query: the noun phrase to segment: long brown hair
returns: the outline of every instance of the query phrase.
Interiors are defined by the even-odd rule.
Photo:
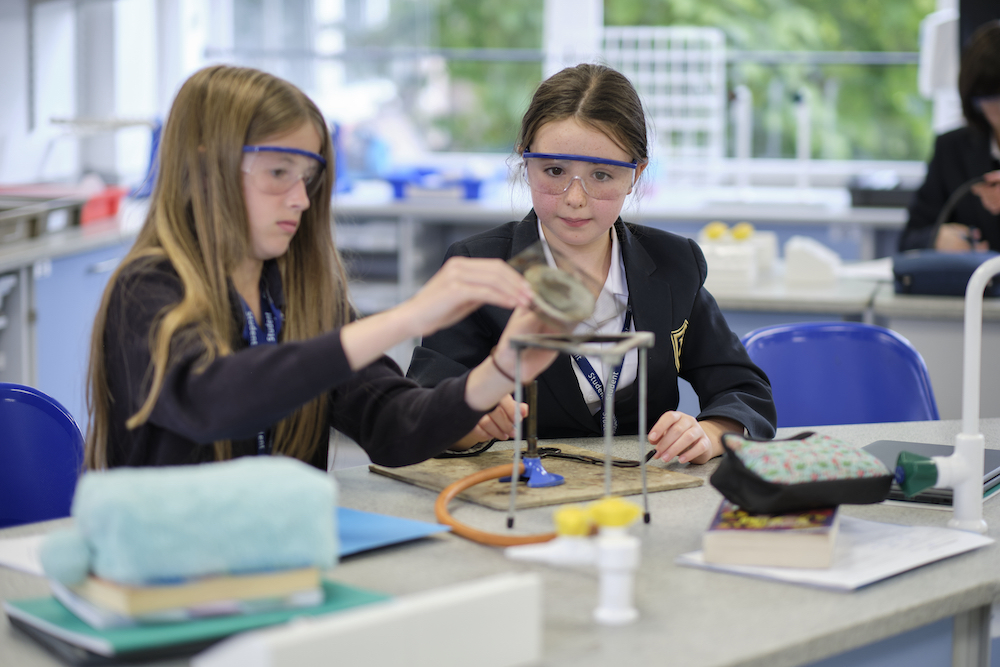
[[[516,147],[518,155],[528,151],[539,129],[547,123],[572,118],[590,126],[606,135],[640,164],[648,163],[648,137],[646,120],[639,95],[626,76],[609,67],[596,64],[582,64],[564,69],[542,82],[537,89],[523,117]]]
[[[197,72],[183,84],[173,103],[161,139],[157,179],[146,221],[129,253],[112,276],[99,308],[91,341],[87,396],[89,417],[85,463],[89,469],[107,468],[112,396],[108,386],[104,340],[111,294],[121,273],[136,262],[169,260],[183,284],[184,298],[161,313],[149,336],[151,362],[147,374],[148,395],[141,397],[141,407],[125,423],[131,430],[146,422],[163,387],[172,341],[179,336],[196,336],[206,348],[196,373],[216,357],[231,354],[237,326],[233,321],[228,278],[234,268],[250,251],[250,233],[242,186],[242,148],[297,129],[309,121],[321,136],[321,153],[329,163],[285,255],[278,259],[287,303],[281,340],[304,340],[343,325],[349,317],[345,273],[332,239],[330,205],[334,174],[331,138],[321,112],[308,97],[290,83],[258,70],[215,65]],[[324,398],[319,396],[279,423],[275,430],[274,451],[308,461],[326,430]],[[224,441],[214,443],[216,459],[231,458],[231,443]]]

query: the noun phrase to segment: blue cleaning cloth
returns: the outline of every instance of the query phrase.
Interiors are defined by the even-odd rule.
[[[325,569],[334,566],[337,556],[337,527],[330,517],[336,504],[336,488],[333,478],[304,463],[284,456],[247,457],[221,463],[159,468],[126,468],[87,474],[79,481],[72,507],[76,536],[57,531],[44,541],[40,555],[46,574],[68,585],[79,582],[84,562],[96,576],[129,585],[158,584],[204,576],[235,574],[313,566]]]

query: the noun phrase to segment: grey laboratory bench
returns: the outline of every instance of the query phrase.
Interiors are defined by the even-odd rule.
[[[431,199],[393,200],[383,194],[348,193],[335,197],[333,211],[335,223],[353,228],[373,222],[380,224],[377,238],[372,241],[387,255],[395,254],[398,276],[397,291],[374,277],[369,288],[371,299],[406,298],[438,268],[449,245],[473,233],[513,220],[521,220],[530,208],[530,201],[522,190],[514,188],[481,200]],[[731,223],[746,221],[778,233],[780,242],[792,234],[814,235],[848,259],[867,260],[895,252],[896,236],[906,224],[906,210],[899,208],[833,206],[787,203],[746,202],[674,202],[669,191],[638,199],[623,210],[622,217],[627,221],[651,226],[693,237],[704,224],[718,220]]]
[[[413,294],[440,265],[449,244],[487,228],[522,218],[531,207],[525,192],[516,187],[480,200],[418,199],[395,201],[385,196],[350,193],[335,197],[333,212],[339,242],[352,269],[352,296],[364,313],[386,309]],[[906,210],[898,208],[821,206],[804,204],[714,202],[699,204],[672,201],[669,191],[641,198],[621,212],[623,219],[694,237],[707,222],[719,220],[731,223],[746,221],[776,232],[780,241],[796,234],[812,234],[822,241],[857,259],[870,259],[895,250],[895,237],[905,225]],[[780,280],[763,281],[752,290],[715,294],[732,328],[740,335],[770,323],[796,321],[849,320],[865,321],[869,315],[874,282],[856,281],[818,290],[786,288]],[[688,384],[681,382],[681,409],[697,410],[697,398]],[[416,341],[408,341],[390,353],[404,367]]]
[[[783,322],[846,320],[870,323],[891,329],[910,341],[923,358],[928,370],[941,419],[961,418],[962,384],[962,358],[964,346],[964,297],[896,294],[892,282],[861,279],[839,279],[835,284],[823,287],[793,287],[775,279],[768,279],[747,290],[729,288],[712,292],[732,328],[740,337],[757,328]],[[985,417],[1000,417],[1000,322],[1000,299],[986,298],[983,305],[981,368],[982,381],[980,414]],[[687,400],[691,400],[687,393],[681,393]]]
[[[66,230],[0,246],[0,381],[27,383],[56,396],[82,424],[84,417],[83,381],[92,319],[108,275],[133,241],[134,234],[109,225]],[[795,288],[774,277],[760,281],[752,290],[720,289],[713,293],[734,330],[741,336],[758,327],[779,322],[831,320],[871,321],[893,328],[911,340],[927,360],[942,418],[959,417],[961,299],[894,296],[891,285],[858,279],[841,280],[829,287]],[[352,275],[351,294],[361,312],[372,313],[393,306],[413,293],[440,262],[449,233],[475,231],[523,215],[522,202],[423,201],[366,203],[346,197],[336,199],[334,213],[337,241],[349,262],[362,258],[357,267],[375,266],[374,276]],[[641,203],[629,219],[670,229],[688,220],[737,219],[768,221],[776,228],[794,222],[836,228],[890,231],[903,226],[906,212],[900,209],[858,208],[834,211],[813,207],[716,205],[697,208],[668,208],[651,201]],[[984,370],[1000,357],[1000,307],[987,301],[984,319]],[[984,372],[983,416],[1000,416],[1000,403],[994,399],[1000,386],[1000,372]],[[414,340],[389,352],[405,368]],[[682,386],[683,407],[696,407],[694,394]]]
[[[102,293],[111,272],[133,243],[134,233],[123,232],[114,222],[83,227],[75,226],[56,232],[0,246],[0,280],[6,280],[11,287],[4,298],[0,289],[0,308],[7,325],[0,330],[0,381],[27,384],[38,388],[59,400],[80,423],[85,411],[83,385],[93,319]]]
[[[896,294],[892,284],[881,284],[875,294],[872,307],[874,321],[899,333],[910,341],[921,354],[928,368],[939,410],[942,419],[959,418],[961,414],[962,363],[964,328],[964,297],[950,296],[927,296]],[[985,298],[983,304],[981,371],[982,384],[980,414],[987,417],[1000,417],[1000,298]]]
[[[113,224],[68,229],[0,246],[0,381],[30,384],[56,397],[83,425],[85,418],[83,385],[92,320],[108,276],[132,243],[135,232],[124,232]],[[510,193],[484,201],[425,200],[396,201],[345,195],[334,198],[335,235],[352,272],[351,294],[361,313],[372,313],[391,307],[414,293],[437,268],[450,241],[524,215],[528,208],[523,200]],[[625,213],[628,220],[692,234],[708,220],[748,220],[787,230],[805,228],[861,238],[867,254],[878,233],[896,231],[905,223],[905,211],[898,209],[720,203],[702,206],[671,206],[666,195],[642,199]],[[839,286],[826,297],[763,286],[756,295],[739,294],[721,300],[730,318],[743,320],[734,328],[749,330],[752,324],[793,319],[860,319],[855,302],[861,287]],[[390,355],[405,368],[414,340],[391,349]],[[761,307],[767,309],[763,319],[753,312]]]
[[[842,654],[850,657],[844,664],[868,664],[852,658],[857,648],[901,635],[917,635],[918,658],[909,663],[929,667],[987,665],[990,605],[1000,598],[1000,545],[991,545],[892,577],[848,594],[677,566],[674,557],[700,548],[701,536],[722,496],[708,484],[695,488],[650,494],[651,524],[632,527],[643,543],[635,587],[639,621],[623,627],[596,626],[590,615],[597,602],[597,573],[587,569],[560,568],[507,560],[500,549],[478,545],[450,533],[349,558],[330,573],[335,580],[400,596],[507,572],[537,572],[543,580],[543,641],[541,666],[666,665],[673,667],[788,667],[809,664]],[[433,522],[435,493],[369,472],[366,466],[336,471],[342,506]],[[821,432],[859,446],[881,438],[951,444],[961,425],[954,421],[821,427]],[[849,516],[900,524],[944,526],[951,513],[944,510],[883,505],[843,506]],[[52,657],[1,619],[0,624],[0,664],[37,667],[57,664]],[[13,599],[47,594],[43,578],[0,568],[0,598]],[[480,529],[503,532],[506,513],[455,500],[450,508],[457,519]],[[943,624],[954,625],[951,647],[938,661],[919,644],[923,627]],[[532,533],[551,530],[552,507],[518,511],[515,531]],[[990,537],[1000,537],[1000,504],[993,498],[983,507]],[[1000,419],[990,419],[981,424],[988,448],[1000,447]],[[47,531],[52,522],[0,530],[0,538]],[[704,465],[677,468],[706,480],[717,466],[717,460]],[[637,449],[634,438],[616,439],[616,454],[634,457]],[[905,664],[899,652],[876,664],[890,666]],[[476,619],[449,619],[456,632]],[[566,442],[600,447],[600,440]],[[778,437],[787,437],[802,429],[782,429]],[[160,665],[183,665],[183,660]]]
[[[731,329],[740,337],[758,328],[779,323],[813,321],[844,321],[871,322],[872,302],[879,285],[876,280],[845,278],[838,279],[833,284],[813,285],[787,284],[780,275],[759,280],[752,288],[714,288],[712,293],[724,314]]]
[[[962,359],[964,344],[964,297],[896,294],[893,282],[862,279],[839,279],[835,284],[822,287],[788,286],[779,279],[771,278],[762,281],[751,289],[716,289],[713,293],[733,330],[741,336],[757,328],[781,322],[836,320],[858,321],[876,324],[893,330],[909,340],[921,355],[927,366],[941,419],[961,418],[962,384]],[[982,384],[980,414],[985,417],[1000,417],[1000,322],[1000,298],[985,298],[983,304],[981,367]]]

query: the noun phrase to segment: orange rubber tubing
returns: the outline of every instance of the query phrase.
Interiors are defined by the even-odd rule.
[[[510,546],[548,542],[556,537],[555,532],[518,536],[490,533],[473,528],[459,522],[449,514],[448,505],[459,493],[480,483],[510,475],[512,467],[509,463],[485,469],[452,483],[441,492],[435,503],[435,514],[438,522],[451,526],[453,532],[475,542],[491,546]],[[519,475],[524,473],[524,465],[520,464]]]

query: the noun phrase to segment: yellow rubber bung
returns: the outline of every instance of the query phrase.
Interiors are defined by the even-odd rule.
[[[567,536],[586,536],[590,534],[591,528],[591,516],[587,509],[579,505],[568,505],[560,508],[554,513],[554,521],[558,535]]]
[[[740,222],[733,226],[731,233],[733,238],[739,240],[746,240],[752,237],[755,231],[753,224],[746,222]]]
[[[602,527],[621,527],[626,526],[638,519],[642,512],[638,506],[619,497],[610,496],[595,502],[590,506],[590,512],[595,523]]]
[[[709,223],[704,227],[703,231],[706,237],[711,240],[721,240],[728,234],[729,230],[728,226],[726,223],[719,221],[714,221]]]

